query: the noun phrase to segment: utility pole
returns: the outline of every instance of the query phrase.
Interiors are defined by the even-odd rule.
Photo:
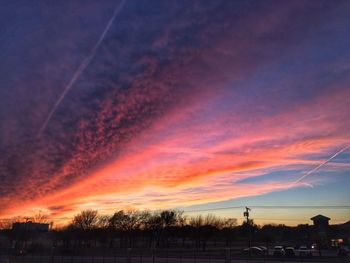
[[[250,211],[252,210],[248,207],[245,207],[246,211],[243,213],[245,218],[246,218],[246,222],[248,230],[248,246],[250,249],[251,245],[251,231],[250,222],[249,215],[249,211]]]

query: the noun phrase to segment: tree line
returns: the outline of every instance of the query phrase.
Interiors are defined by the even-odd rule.
[[[56,230],[60,241],[62,241],[64,247],[76,246],[83,247],[90,247],[102,244],[109,247],[130,248],[138,247],[159,248],[167,248],[173,246],[190,246],[205,249],[209,240],[216,240],[224,238],[228,246],[231,241],[232,231],[237,225],[237,220],[233,218],[223,218],[212,215],[185,216],[182,211],[174,210],[167,210],[154,212],[146,211],[126,211],[120,210],[111,215],[99,215],[97,210],[85,210],[74,216],[70,224],[60,230]]]
[[[236,219],[219,217],[211,214],[205,215],[187,216],[181,211],[176,210],[150,211],[128,211],[120,210],[110,215],[100,215],[97,210],[84,210],[77,214],[73,218],[66,226],[58,228],[51,228],[47,236],[51,243],[50,247],[71,250],[95,248],[106,248],[121,249],[132,248],[155,249],[188,248],[206,251],[210,247],[220,247],[247,246],[248,237],[251,236],[253,243],[267,246],[276,242],[287,242],[291,244],[308,244],[317,240],[313,227],[309,225],[299,225],[295,227],[269,224],[262,226],[256,225],[253,220],[239,224]],[[23,233],[17,234],[10,230],[11,226],[8,221],[6,226],[2,224],[3,231],[11,240],[33,245],[35,242],[26,242],[30,239],[39,235],[34,233]],[[348,227],[335,225],[330,227],[330,233],[338,235],[349,232]],[[51,223],[48,216],[39,214],[27,220],[40,223]],[[15,221],[21,221],[18,217]]]

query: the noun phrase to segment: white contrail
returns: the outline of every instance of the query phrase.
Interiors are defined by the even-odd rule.
[[[306,178],[308,176],[312,174],[318,170],[323,166],[325,165],[336,157],[340,154],[345,151],[349,148],[350,148],[350,145],[347,145],[341,149],[329,158],[314,168],[307,172],[299,178],[294,182],[292,183],[295,184]]]
[[[116,8],[112,16],[109,21],[100,37],[94,46],[90,53],[82,62],[67,85],[65,87],[62,93],[52,108],[40,129],[38,133],[38,137],[40,137],[46,128],[50,120],[58,107],[68,92],[72,87],[75,83],[76,81],[89,64],[94,57],[98,49],[101,44],[114,21],[116,17],[120,12],[126,0],[122,0],[118,6]]]

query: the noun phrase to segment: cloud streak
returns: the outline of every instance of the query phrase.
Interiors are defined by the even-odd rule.
[[[64,87],[63,91],[54,105],[48,115],[43,124],[40,128],[37,136],[41,136],[57,108],[59,106],[66,95],[73,86],[77,80],[84,71],[89,65],[92,60],[95,56],[97,51],[102,43],[106,35],[110,29],[115,19],[122,9],[124,4],[125,4],[125,0],[121,0],[119,5],[118,5],[114,11],[112,16],[108,22],[105,28],[100,37],[92,49],[87,57],[82,61],[77,70],[76,70],[68,84]]]
[[[339,155],[344,152],[348,149],[350,148],[350,145],[347,145],[338,151],[329,158],[311,170],[307,172],[302,176],[296,180],[293,184],[299,183],[301,181],[312,174],[316,172],[325,165],[330,162]]]

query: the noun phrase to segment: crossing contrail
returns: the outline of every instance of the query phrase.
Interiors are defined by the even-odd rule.
[[[94,57],[99,47],[100,46],[109,30],[115,19],[122,9],[126,0],[122,0],[118,6],[116,8],[112,16],[109,21],[100,37],[89,54],[81,63],[69,82],[65,87],[62,93],[52,108],[45,120],[38,133],[38,137],[40,137],[46,128],[50,120],[58,107],[68,92],[73,86],[79,77],[90,63],[91,61]]]
[[[317,171],[323,166],[325,165],[336,157],[340,154],[344,152],[345,151],[350,148],[350,145],[347,145],[341,149],[329,158],[314,168],[307,172],[295,181],[292,183],[295,184],[299,182],[307,177]]]

